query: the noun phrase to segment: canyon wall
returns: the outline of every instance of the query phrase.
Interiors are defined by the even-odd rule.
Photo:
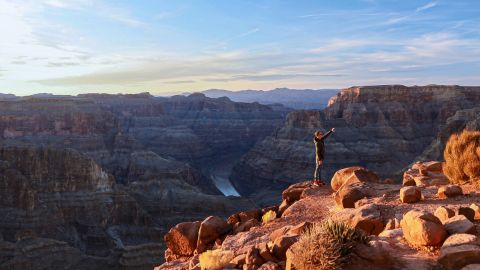
[[[441,156],[440,149],[451,132],[458,130],[468,122],[476,117],[474,112],[469,112],[480,105],[480,87],[442,86],[436,85],[407,87],[400,85],[353,87],[345,89],[330,99],[328,106],[323,110],[294,111],[289,114],[285,124],[280,130],[259,143],[236,164],[230,177],[235,187],[243,194],[250,194],[262,188],[283,188],[289,184],[303,180],[312,179],[315,161],[313,134],[316,130],[328,130],[335,126],[336,132],[326,140],[326,156],[323,177],[327,182],[336,170],[353,165],[361,165],[377,172],[383,177],[398,178],[402,170],[424,152],[439,135],[442,141],[437,148],[435,155],[429,155],[428,158]],[[448,128],[456,123],[456,128]],[[460,125],[458,121],[466,122]]]
[[[247,199],[222,196],[204,170],[204,163],[211,159],[236,150],[240,155],[281,125],[286,113],[260,104],[235,103],[227,99],[211,99],[199,94],[186,97],[158,98],[144,93],[133,95],[90,94],[75,96],[18,97],[0,101],[0,213],[3,217],[0,222],[0,268],[14,269],[29,268],[37,262],[46,269],[76,267],[88,269],[149,269],[163,260],[164,244],[161,240],[167,229],[180,222],[201,219],[211,214],[226,216],[233,212],[253,208],[254,204]],[[68,258],[59,264],[60,257]],[[25,253],[14,252],[22,248]]]

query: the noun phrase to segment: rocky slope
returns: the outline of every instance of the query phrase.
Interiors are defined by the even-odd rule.
[[[480,198],[475,186],[467,185],[461,186],[449,185],[442,173],[442,164],[438,162],[416,163],[407,173],[412,176],[419,174],[439,180],[435,185],[431,182],[396,184],[381,182],[376,174],[361,167],[349,167],[335,173],[331,186],[315,187],[308,182],[294,184],[282,192],[283,201],[281,205],[267,209],[246,211],[235,214],[224,220],[214,217],[210,217],[202,221],[179,224],[170,230],[165,239],[169,248],[165,255],[168,262],[154,269],[197,270],[209,263],[207,258],[230,258],[222,262],[223,269],[250,269],[301,270],[298,264],[299,252],[299,239],[312,224],[330,220],[345,223],[370,236],[368,245],[357,243],[345,257],[346,261],[339,269],[374,269],[457,270],[478,269],[480,249],[479,240]],[[211,251],[205,252],[204,242]]]
[[[352,87],[343,90],[330,100],[326,109],[319,111],[296,111],[289,114],[285,124],[279,131],[268,137],[247,153],[234,168],[231,176],[234,186],[243,194],[250,194],[258,189],[267,187],[272,188],[284,187],[291,183],[312,178],[314,167],[314,150],[312,140],[314,130],[328,130],[335,126],[338,131],[326,140],[327,153],[323,175],[327,181],[337,169],[354,165],[361,165],[378,172],[381,177],[392,177],[398,180],[401,169],[406,167],[425,151],[421,158],[430,157],[439,158],[441,146],[450,132],[460,130],[464,125],[479,126],[469,122],[476,118],[480,96],[480,87],[442,86],[433,85],[408,87],[399,85],[384,86]],[[430,146],[435,139],[439,141]]]
[[[0,211],[3,216],[0,227],[5,253],[1,255],[0,269],[28,268],[34,261],[28,258],[42,257],[42,265],[47,269],[70,269],[69,265],[102,269],[149,269],[163,260],[164,244],[160,240],[166,229],[182,221],[202,218],[212,213],[225,217],[233,211],[253,207],[253,203],[246,199],[222,196],[203,169],[206,160],[228,153],[237,152],[241,154],[280,125],[285,113],[260,104],[235,103],[227,99],[211,99],[199,94],[186,97],[157,98],[145,93],[134,95],[108,95],[98,94],[71,96],[50,96],[15,98],[0,101],[0,170],[2,170],[0,186]],[[30,244],[33,253],[18,253],[16,249],[29,250]],[[48,257],[49,247],[59,251]],[[70,258],[63,263],[57,260],[63,256]]]

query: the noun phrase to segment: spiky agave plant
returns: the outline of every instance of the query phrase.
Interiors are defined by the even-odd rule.
[[[340,244],[340,254],[343,256],[347,255],[355,246],[360,243],[364,244],[368,244],[369,237],[363,233],[363,231],[353,228],[344,223],[340,222],[337,222],[330,220],[320,223],[322,232],[330,237]]]
[[[295,257],[293,260],[294,264],[298,269],[311,270],[315,269],[324,270],[337,270],[341,269],[352,249],[358,244],[367,244],[370,238],[361,231],[353,228],[343,223],[329,220],[321,223],[314,224],[299,240],[295,247]]]

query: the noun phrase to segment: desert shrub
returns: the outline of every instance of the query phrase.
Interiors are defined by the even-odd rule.
[[[445,163],[444,172],[452,183],[463,184],[461,183],[473,182],[480,183],[480,131],[471,131],[465,130],[460,134],[453,134],[449,139],[446,145],[444,153]]]
[[[218,270],[222,269],[229,264],[229,263],[234,257],[234,253],[231,251],[225,251],[217,249],[218,250],[209,250],[199,255],[200,266],[202,270]]]
[[[267,211],[262,217],[262,221],[264,224],[269,222],[275,219],[277,214],[276,213],[275,211],[271,210]]]
[[[318,269],[319,270],[334,270],[341,269],[353,248],[358,244],[368,244],[369,238],[363,232],[340,222],[330,221],[323,221],[325,222],[315,224],[303,234],[295,245],[293,250],[295,254],[293,259],[293,263],[297,269],[308,270]]]

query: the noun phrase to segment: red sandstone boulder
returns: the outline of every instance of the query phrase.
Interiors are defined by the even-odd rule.
[[[242,232],[249,231],[251,228],[262,225],[260,224],[262,223],[255,219],[251,219],[245,222],[239,223],[237,223],[233,228],[233,233],[236,234],[240,232]]]
[[[343,186],[336,192],[334,196],[335,200],[337,206],[343,209],[344,208],[355,208],[355,202],[356,202],[368,196],[364,190],[364,185],[361,183],[353,183],[348,185]]]
[[[462,245],[456,245],[444,247],[441,248],[438,258],[438,262],[444,266],[448,270],[455,270],[460,269],[465,266],[472,264],[480,264],[480,248],[478,245],[470,244],[464,244]]]
[[[205,220],[201,222],[200,227],[198,232],[197,251],[200,253],[204,251],[207,245],[213,243],[216,239],[230,231],[232,227],[226,221],[221,218],[214,216],[208,216]]]
[[[459,215],[462,215],[466,217],[469,220],[473,222],[475,219],[475,210],[469,207],[459,207],[456,212],[458,216]]]
[[[304,181],[306,182],[297,183],[290,186],[285,190],[282,193],[282,200],[283,200],[287,202],[287,204],[291,204],[296,201],[300,199],[302,192],[306,189],[311,187],[311,181]]]
[[[259,220],[261,220],[260,219],[262,215],[262,210],[260,209],[250,209],[252,210],[245,211],[238,213],[238,214],[240,221],[241,222],[245,222],[252,219]]]
[[[462,215],[457,215],[448,219],[444,222],[444,226],[448,233],[450,234],[467,233],[474,234],[476,233],[476,229],[475,225],[464,216]]]
[[[384,226],[380,212],[377,205],[369,204],[370,205],[365,205],[359,208],[355,209],[355,214],[348,223],[353,227],[359,229],[363,230],[366,234],[371,235],[376,235],[380,234],[383,230]]]
[[[475,216],[474,214],[474,219],[476,220],[480,219],[480,208],[479,204],[475,203],[472,203],[470,206],[471,209],[474,210]]]
[[[444,206],[439,206],[434,213],[435,216],[443,223],[445,223],[445,221],[454,216],[455,216],[455,212],[451,209]]]
[[[353,166],[355,167],[350,167],[342,169],[336,172],[333,177],[331,181],[331,186],[334,191],[338,191],[342,186],[349,185],[354,183],[358,183],[373,182],[378,183],[380,180],[377,174],[371,171],[359,166]]]
[[[247,252],[245,262],[246,265],[251,265],[260,266],[266,261],[260,256],[260,252],[258,248],[252,246]]]
[[[463,192],[460,186],[456,185],[445,185],[447,186],[442,186],[438,189],[437,196],[442,199],[444,199],[459,196],[463,195]]]
[[[183,256],[189,256],[193,255],[195,248],[196,250],[197,244],[198,234],[201,222],[197,221],[195,222],[186,222],[177,224],[175,227],[171,228],[169,232],[164,236],[164,240],[168,248],[173,254],[177,254]]]
[[[277,260],[270,251],[269,247],[268,247],[267,243],[263,243],[259,245],[258,248],[260,256],[266,261],[269,262],[277,262]]]
[[[275,230],[271,233],[270,233],[269,237],[272,242],[275,242],[278,237],[279,239],[279,237],[287,234],[288,232],[292,227],[293,226],[288,225],[284,227],[282,227],[280,228]]]
[[[432,214],[424,211],[416,210],[411,210],[404,215],[401,223],[401,227],[403,231],[404,236],[409,243],[415,246],[437,246],[443,242],[447,235],[446,231],[439,219]]]
[[[286,253],[287,251],[290,247],[291,246],[298,241],[299,237],[299,235],[294,235],[289,234],[278,237],[275,241],[274,241],[272,249],[272,254],[277,258],[280,260],[285,260],[286,258]]]
[[[427,162],[419,162],[415,163],[412,167],[405,172],[403,176],[403,186],[422,186],[445,185],[449,183],[448,179],[443,173],[442,168],[443,164],[437,161],[431,161]]]
[[[414,186],[407,186],[400,189],[400,200],[404,203],[414,203],[420,201],[422,196],[421,191],[418,187]]]

